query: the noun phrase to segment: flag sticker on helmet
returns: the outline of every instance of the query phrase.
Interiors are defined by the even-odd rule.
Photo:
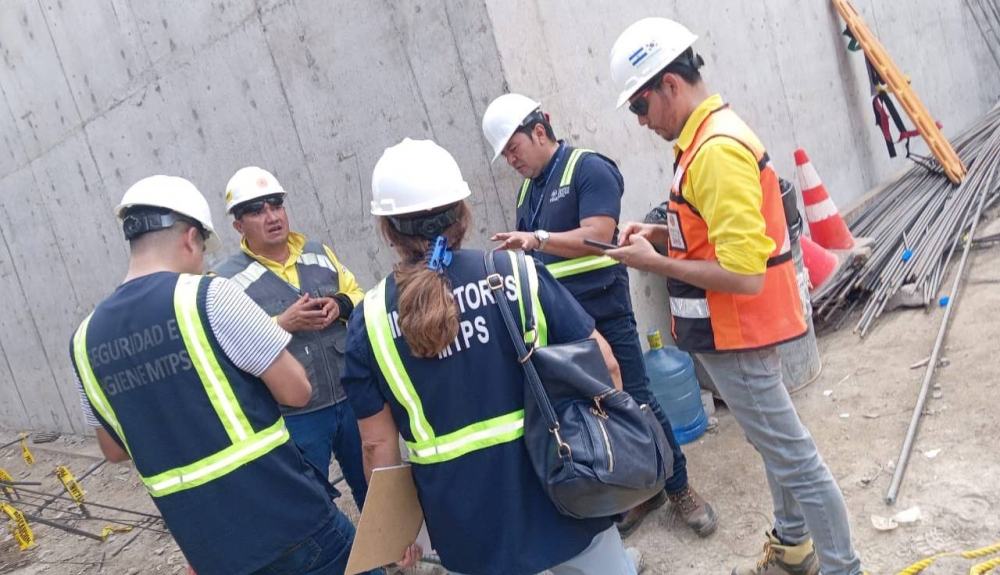
[[[268,185],[268,181],[265,177],[260,177],[256,182],[258,187],[262,188],[266,188]]]
[[[634,52],[629,56],[629,60],[633,67],[637,66],[649,56],[654,54],[659,51],[660,47],[658,43],[654,40],[649,42]]]

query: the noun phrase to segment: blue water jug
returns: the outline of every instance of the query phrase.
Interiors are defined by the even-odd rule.
[[[688,353],[671,346],[664,347],[659,330],[652,329],[647,336],[651,350],[644,355],[646,368],[653,394],[671,422],[671,426],[678,443],[684,444],[695,440],[705,432],[708,422],[701,399],[700,387],[695,375],[693,360]]]

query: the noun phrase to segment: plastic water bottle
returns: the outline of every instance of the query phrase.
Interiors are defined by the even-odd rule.
[[[671,422],[671,426],[678,443],[684,444],[695,440],[705,432],[708,422],[701,399],[700,389],[695,374],[693,361],[689,354],[672,346],[663,347],[660,331],[653,328],[647,336],[651,350],[644,355],[646,368],[653,394]]]

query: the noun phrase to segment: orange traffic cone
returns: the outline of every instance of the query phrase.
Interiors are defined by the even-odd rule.
[[[797,177],[802,194],[811,237],[819,245],[828,249],[850,249],[854,247],[855,241],[848,228],[810,161],[804,150],[800,149],[795,151],[795,156]]]
[[[808,271],[810,283],[810,295],[815,298],[822,295],[829,282],[842,263],[834,253],[827,250],[806,236],[801,236],[799,239],[804,265]]]

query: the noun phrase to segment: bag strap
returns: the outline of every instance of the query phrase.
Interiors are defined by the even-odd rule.
[[[524,334],[518,326],[508,305],[503,296],[503,277],[496,272],[495,258],[496,252],[491,250],[485,253],[484,258],[488,275],[487,280],[490,287],[494,292],[494,299],[500,310],[518,355],[518,359],[526,374],[529,386],[548,428],[556,437],[559,445],[560,455],[569,454],[569,445],[563,442],[559,434],[560,425],[558,419],[531,359],[535,343],[529,351],[524,344]],[[530,292],[527,267],[524,252],[519,249],[516,253],[518,269],[520,297],[525,311],[525,327],[535,328],[534,323],[533,299]]]

